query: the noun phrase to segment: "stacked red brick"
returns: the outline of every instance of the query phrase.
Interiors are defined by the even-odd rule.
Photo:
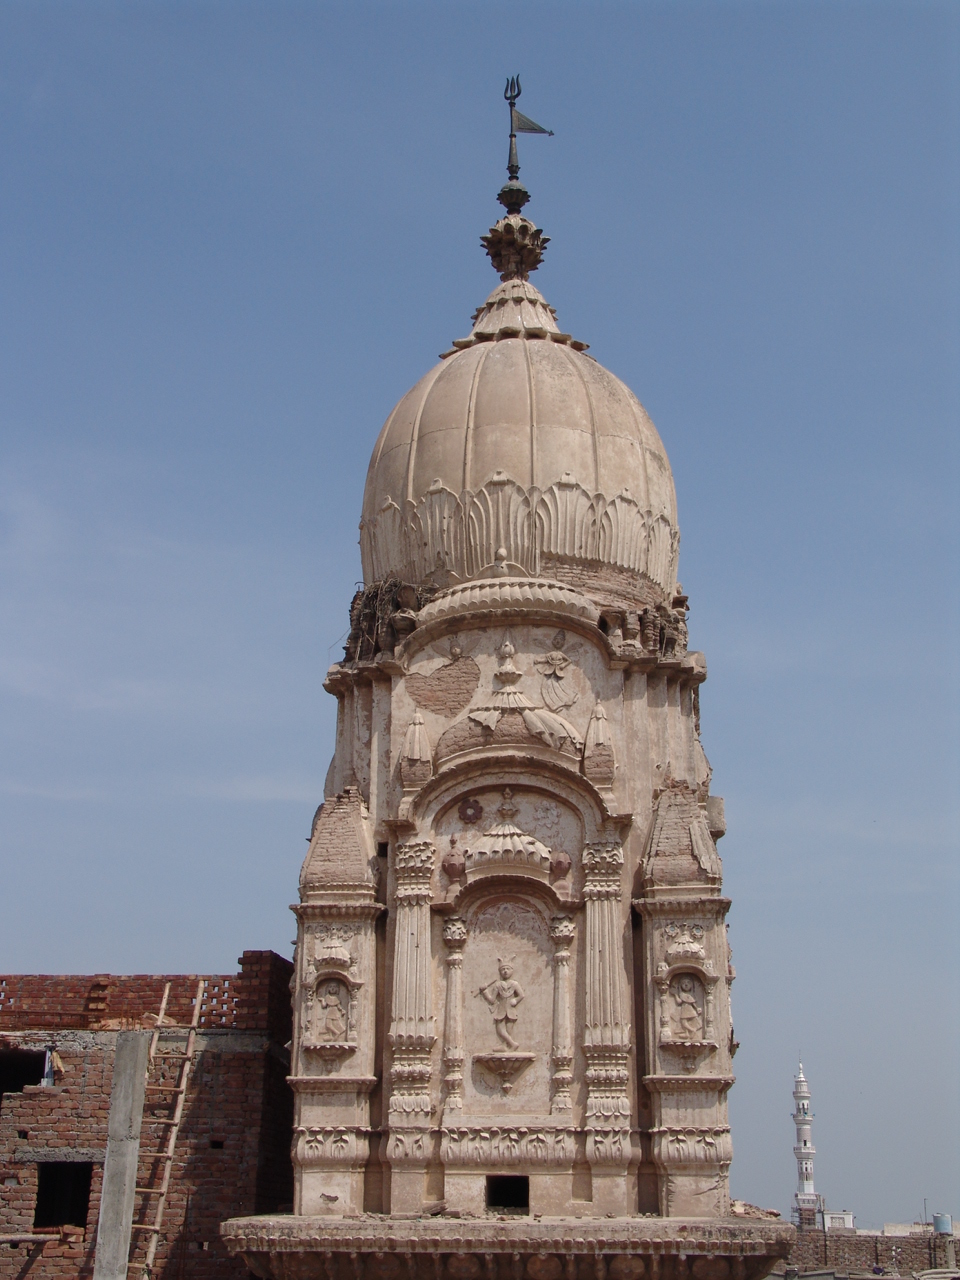
[[[0,1102],[0,1279],[28,1274],[35,1280],[56,1276],[91,1276],[117,1031],[150,1024],[159,1009],[165,983],[172,983],[167,1016],[184,1025],[190,1020],[198,979],[195,975],[0,976],[0,1053],[56,1050],[63,1068],[52,1084],[27,1084],[21,1091],[5,1093]],[[244,952],[240,974],[208,976],[201,1011],[197,1055],[188,1094],[155,1274],[241,1278],[246,1272],[220,1247],[218,1229],[222,1219],[240,1214],[281,1210],[292,1200],[290,1156],[292,1100],[286,1080],[290,1033],[289,962],[270,952]],[[40,1249],[35,1243],[2,1241],[3,1236],[44,1233],[34,1225],[40,1164],[91,1163],[92,1173],[86,1222],[73,1231],[51,1230],[53,1238]],[[171,1114],[148,1098],[141,1141],[142,1152],[160,1150],[164,1128],[153,1121]],[[149,1206],[138,1204],[140,1221],[149,1221]],[[150,1175],[150,1166],[141,1161],[141,1177]]]

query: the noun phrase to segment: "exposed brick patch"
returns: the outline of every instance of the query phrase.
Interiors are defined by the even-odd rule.
[[[581,591],[601,607],[642,609],[667,602],[664,590],[645,575],[613,565],[555,557],[543,554],[540,563],[540,575]]]
[[[468,706],[479,684],[480,668],[472,657],[464,656],[455,661],[445,665],[428,675],[412,674],[406,677],[406,687],[417,706],[445,717],[453,717]]]

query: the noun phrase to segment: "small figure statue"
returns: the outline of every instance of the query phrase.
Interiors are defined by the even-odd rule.
[[[578,700],[579,694],[574,679],[568,669],[573,665],[570,658],[562,651],[566,641],[566,633],[561,630],[553,637],[551,649],[544,656],[534,660],[536,667],[541,671],[541,692],[545,706],[555,712],[559,712],[571,706]]]
[[[510,963],[502,960],[498,962],[499,978],[479,989],[475,994],[481,996],[492,1008],[496,1033],[501,1042],[513,1051],[519,1050],[519,1043],[512,1037],[513,1026],[517,1020],[516,1007],[524,998],[524,993],[519,983],[513,980],[513,968]]]
[[[698,1041],[702,1033],[702,1017],[697,996],[697,982],[691,975],[682,975],[676,982],[673,993],[675,1005],[674,1016],[680,1037],[687,1041]]]
[[[347,1029],[347,1020],[340,997],[339,986],[335,983],[329,983],[317,1003],[318,1036],[320,1040],[331,1043],[344,1040]]]

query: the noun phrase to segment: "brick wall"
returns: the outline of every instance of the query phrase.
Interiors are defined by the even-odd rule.
[[[273,953],[248,951],[240,958],[240,974],[208,976],[193,1071],[188,1089],[155,1276],[168,1278],[245,1277],[245,1267],[228,1257],[219,1240],[219,1223],[229,1216],[285,1208],[292,1200],[292,1096],[286,1081],[291,1020],[289,984],[292,965]],[[33,1243],[0,1243],[0,1280],[92,1275],[115,1047],[118,1030],[152,1024],[166,983],[171,982],[170,1016],[183,1023],[189,1020],[198,980],[196,976],[8,976],[0,978],[0,1049],[58,1050],[64,1069],[54,1085],[29,1085],[0,1099],[0,1236],[17,1232],[33,1233],[39,1166],[50,1161],[88,1161],[93,1165],[87,1222],[64,1240],[58,1230],[41,1250]],[[157,1181],[163,1166],[147,1163],[147,1153],[161,1150],[166,1129],[155,1122],[171,1113],[148,1096],[141,1135],[140,1181]],[[137,1221],[149,1221],[148,1197],[138,1197]],[[135,1257],[142,1257],[146,1236],[141,1236]]]
[[[887,1236],[880,1233],[860,1234],[844,1231],[798,1230],[796,1243],[786,1263],[780,1264],[775,1270],[782,1274],[785,1267],[796,1268],[801,1272],[826,1269],[845,1273],[870,1271],[877,1265],[889,1273],[908,1274],[912,1272],[947,1266],[947,1237],[935,1237],[931,1235]]]

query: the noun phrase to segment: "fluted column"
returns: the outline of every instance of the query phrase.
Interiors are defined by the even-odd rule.
[[[447,950],[446,961],[446,984],[444,1022],[444,1048],[443,1052],[445,1093],[444,1108],[445,1120],[449,1112],[462,1110],[463,1100],[463,1074],[464,1056],[462,1022],[462,976],[463,950],[467,937],[465,922],[459,917],[451,917],[444,926],[443,935]]]
[[[391,1020],[388,1037],[392,1053],[387,1160],[391,1168],[391,1206],[393,1211],[416,1211],[423,1204],[423,1175],[431,1155],[431,1052],[436,1040],[432,994],[430,919],[431,880],[436,853],[429,842],[412,842],[398,847],[396,863],[396,921]]]
[[[552,1085],[551,1114],[571,1112],[571,1095],[573,1050],[571,1041],[570,1014],[569,971],[571,947],[575,934],[574,920],[569,916],[557,915],[551,922],[550,935],[555,947],[554,960],[554,991],[553,1006]]]
[[[585,877],[585,1026],[584,1051],[587,1062],[587,1157],[593,1172],[595,1210],[625,1214],[628,1210],[625,1171],[631,1157],[629,1080],[630,1025],[625,1016],[626,1002],[621,911],[621,884],[624,859],[621,845],[613,842],[586,846],[583,857]]]

